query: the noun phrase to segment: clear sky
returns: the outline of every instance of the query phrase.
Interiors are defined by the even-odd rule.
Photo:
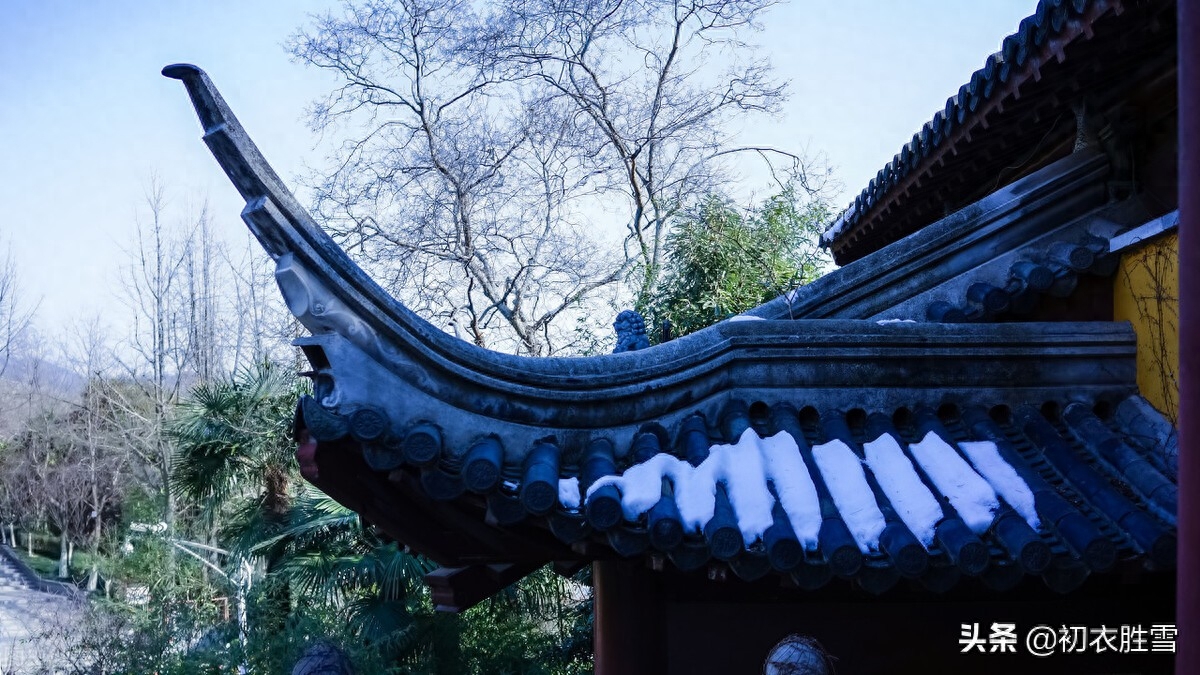
[[[189,61],[206,69],[264,153],[286,180],[322,164],[324,153],[304,122],[304,107],[334,84],[326,75],[292,62],[281,44],[314,13],[337,8],[339,2],[321,0],[0,0],[0,236],[11,245],[25,296],[40,303],[37,324],[49,338],[79,317],[106,315],[121,323],[125,311],[114,295],[137,213],[145,214],[143,195],[153,173],[166,187],[174,217],[183,218],[194,204],[206,198],[220,235],[236,243],[244,240],[240,200],[199,139],[200,129],[181,85],[158,74],[164,64]],[[745,140],[826,155],[845,189],[835,202],[840,209],[898,151],[1035,6],[1035,0],[818,0],[793,0],[772,10],[758,39],[780,75],[791,82],[791,97],[778,121],[758,126]]]

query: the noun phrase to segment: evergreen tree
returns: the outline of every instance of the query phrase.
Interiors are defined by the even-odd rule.
[[[685,335],[747,310],[821,276],[832,264],[828,253],[817,245],[821,228],[829,219],[829,209],[822,200],[800,201],[794,186],[788,185],[779,193],[748,209],[739,209],[731,200],[716,194],[710,195],[692,212],[678,219],[667,241],[667,261],[664,280],[647,313],[653,327],[669,320],[674,335]]]

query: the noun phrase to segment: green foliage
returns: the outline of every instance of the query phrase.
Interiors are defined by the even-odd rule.
[[[581,675],[592,672],[592,599],[590,585],[590,569],[586,568],[571,579],[562,578],[547,566],[538,570],[467,612],[464,617],[463,650],[467,673],[510,673],[560,675]]]
[[[795,287],[814,280],[830,267],[830,258],[817,244],[821,227],[829,218],[828,206],[818,200],[799,202],[795,188],[789,186],[752,209],[741,210],[726,198],[712,194],[702,202],[697,210],[678,219],[667,241],[667,261],[664,279],[647,312],[649,326],[656,327],[668,319],[675,335],[685,335],[752,308]],[[654,339],[658,330],[648,331]]]
[[[215,533],[232,553],[231,570],[238,567],[240,560],[254,558],[262,559],[269,573],[277,563],[282,551],[261,545],[286,529],[288,513],[299,478],[293,457],[292,418],[295,402],[304,389],[292,373],[270,363],[262,363],[226,378],[200,384],[179,407],[169,434],[176,447],[171,488],[183,504],[195,509],[200,538],[206,540]],[[274,588],[285,611],[265,619],[275,629],[287,618],[290,589],[285,583]]]
[[[177,446],[171,489],[182,497],[194,500],[208,516],[237,498],[253,495],[274,500],[287,499],[279,490],[286,487],[288,474],[293,472],[291,422],[295,401],[301,392],[299,384],[291,373],[269,363],[262,363],[233,377],[204,383],[193,389],[189,398],[180,404],[171,436]],[[263,507],[277,510],[282,505],[273,501]]]
[[[313,489],[302,494],[292,506],[289,529],[260,545],[284,551],[272,576],[289,581],[298,601],[336,609],[352,639],[389,663],[400,673],[540,673],[566,675],[590,672],[590,597],[585,586],[563,579],[544,568],[459,617],[434,613],[422,577],[434,567],[426,559],[403,552],[394,542],[383,542],[371,528],[364,528],[356,515]]]
[[[317,639],[338,643],[346,651],[359,674],[392,672],[377,651],[355,639],[338,613],[318,604],[292,614],[278,629],[267,630],[264,623],[253,623],[243,648],[235,623],[224,619],[219,606],[195,595],[205,593],[202,587],[180,587],[157,597],[145,608],[98,600],[81,609],[80,621],[46,626],[39,642],[58,646],[54,654],[47,654],[46,672],[64,672],[82,675],[110,673],[155,673],[159,675],[234,674],[244,665],[253,673],[288,673],[303,651]],[[251,597],[251,613],[270,612],[271,592],[263,588]]]
[[[47,579],[55,579],[58,569],[58,559],[41,555],[36,551],[32,556],[28,555],[25,549],[17,547],[12,550],[35,572],[40,576]]]
[[[584,583],[568,581],[544,568],[461,616],[435,612],[423,578],[434,566],[362,523],[357,515],[299,480],[292,455],[291,422],[299,387],[288,373],[266,365],[198,386],[174,411],[168,437],[174,447],[173,487],[179,509],[174,532],[132,530],[131,523],[159,523],[163,501],[151,491],[131,492],[103,550],[120,553],[100,562],[105,577],[116,581],[113,601],[96,600],[84,613],[83,625],[63,626],[47,666],[73,673],[231,673],[243,666],[253,673],[287,673],[306,648],[323,640],[343,649],[359,673],[442,675],[513,673],[580,675],[591,672],[590,591]],[[239,623],[238,588],[244,592],[246,623]]]
[[[393,542],[384,542],[371,529],[363,527],[357,515],[316,490],[307,490],[293,503],[289,516],[289,527],[274,538],[262,541],[256,550],[272,549],[278,552],[279,559],[271,575],[289,584],[297,598],[305,602],[338,608],[347,628],[363,643],[374,645],[378,652],[399,661],[410,659],[431,627],[422,623],[421,608],[422,578],[434,566],[424,559],[404,552]]]
[[[463,640],[467,672],[473,675],[551,675],[551,664],[543,658],[553,649],[552,635],[543,631],[527,616],[503,606],[486,603],[466,612]]]

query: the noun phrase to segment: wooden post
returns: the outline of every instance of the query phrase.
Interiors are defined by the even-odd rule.
[[[666,612],[659,579],[651,572],[624,561],[598,561],[593,563],[595,675],[660,675],[667,672],[667,658]]]
[[[1175,672],[1180,675],[1200,672],[1200,640],[1196,640],[1200,627],[1200,491],[1200,405],[1200,355],[1200,309],[1192,292],[1200,285],[1200,118],[1200,4],[1195,0],[1180,0],[1178,4],[1179,67],[1178,71],[1179,115],[1179,183],[1180,213],[1179,236],[1180,339],[1179,472],[1177,596],[1176,615],[1178,634]]]

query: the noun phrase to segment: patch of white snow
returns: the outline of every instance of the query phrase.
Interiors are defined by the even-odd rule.
[[[559,501],[562,506],[568,509],[574,510],[579,508],[580,504],[579,478],[575,477],[569,478],[563,478],[559,480],[558,489]]]
[[[878,540],[886,525],[884,517],[875,501],[873,492],[866,480],[861,461],[845,443],[836,439],[813,448],[813,456],[840,514],[863,552],[878,550]]]
[[[900,446],[890,434],[884,433],[874,440],[864,444],[865,460],[897,514],[927,549],[932,544],[937,523],[943,518],[944,514],[936,498],[924,484]]]
[[[1005,501],[1011,505],[1036,531],[1041,523],[1036,511],[1034,495],[1028,485],[1018,474],[1015,469],[1001,457],[995,444],[989,440],[976,442],[959,442],[958,446],[962,449],[976,469]]]
[[[633,465],[620,476],[606,476],[596,481],[588,490],[588,497],[602,486],[611,484],[617,486],[621,494],[621,502],[623,514],[626,520],[636,521],[640,515],[650,510],[660,500],[662,493],[662,477],[669,476],[676,478],[675,485],[680,484],[675,474],[680,473],[678,465],[682,462],[673,456],[665,453],[660,453],[641,463]]]
[[[771,481],[798,539],[809,549],[815,549],[821,518],[815,488],[794,440],[784,432],[763,440],[751,429],[747,429],[736,443],[713,445],[704,462],[695,467],[669,454],[661,453],[628,469],[621,476],[605,476],[588,488],[587,498],[604,485],[615,485],[620,492],[623,515],[628,521],[635,521],[656,504],[661,495],[661,482],[664,477],[670,480],[683,526],[690,532],[699,532],[714,517],[716,485],[724,484],[746,546],[760,539],[773,522],[772,510],[776,501],[767,484]]]
[[[774,486],[780,502],[799,541],[810,551],[817,548],[818,535],[822,519],[819,502],[814,483],[800,453],[797,443],[790,434],[781,431],[773,436],[763,439],[759,445],[765,464],[768,478]]]
[[[843,213],[836,218],[821,236],[822,243],[827,246],[840,234],[848,222],[856,216],[856,204],[852,202]]]
[[[760,440],[754,429],[746,428],[736,444],[715,446],[710,449],[710,458],[715,453],[721,460],[723,475],[727,493],[745,542],[749,543],[758,539],[773,523],[772,510],[775,500],[768,488],[765,468],[759,446]]]
[[[908,444],[913,456],[941,493],[947,498],[970,529],[980,535],[990,527],[995,512],[999,507],[999,501],[995,492],[985,479],[979,476],[956,451],[931,430],[919,443]]]

